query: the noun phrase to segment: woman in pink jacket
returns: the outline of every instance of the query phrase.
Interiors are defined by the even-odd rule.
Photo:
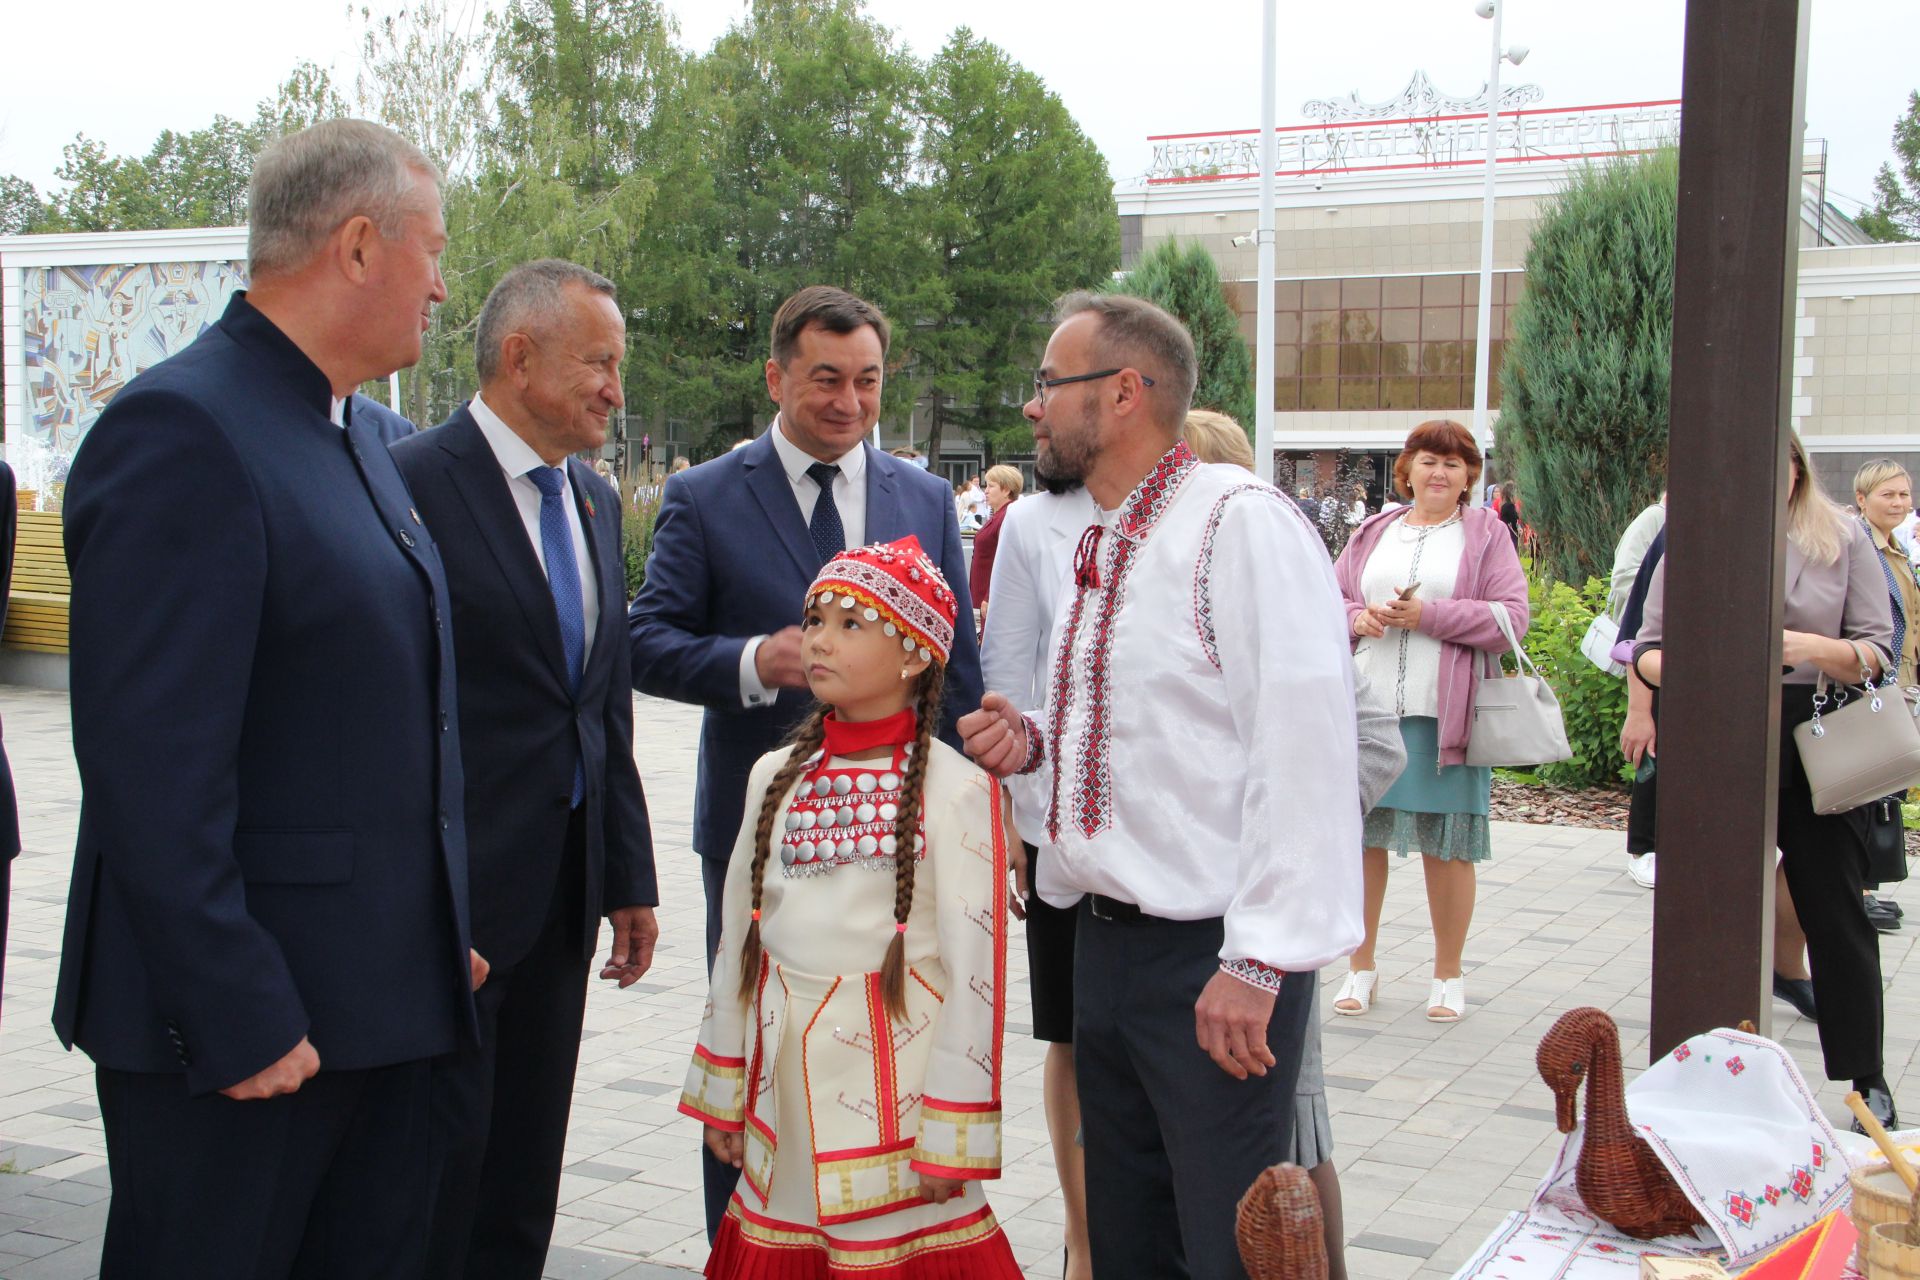
[[[1387,851],[1422,853],[1436,951],[1426,1017],[1435,1022],[1455,1022],[1467,1011],[1462,956],[1475,902],[1475,863],[1489,858],[1488,811],[1492,771],[1464,763],[1480,654],[1508,649],[1490,605],[1504,606],[1517,634],[1525,634],[1529,620],[1527,585],[1512,539],[1494,510],[1466,504],[1481,475],[1482,457],[1469,431],[1453,421],[1433,420],[1414,429],[1394,466],[1395,489],[1409,504],[1373,516],[1357,530],[1335,565],[1355,644],[1355,662],[1376,689],[1390,690],[1407,750],[1407,769],[1366,819],[1364,830],[1366,935],[1333,1006],[1336,1013],[1355,1017],[1369,1011],[1378,982],[1374,953],[1388,873]]]

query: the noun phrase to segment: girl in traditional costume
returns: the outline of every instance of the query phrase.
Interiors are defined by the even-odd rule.
[[[999,1174],[1005,979],[1005,836],[997,786],[982,770],[934,737],[955,620],[955,594],[913,537],[836,555],[808,590],[801,648],[810,686],[820,703],[787,745],[756,762],[746,794],[764,798],[744,824],[728,865],[721,939],[707,1007],[680,1110],[704,1122],[708,1149],[743,1172],[706,1269],[707,1276],[775,1280],[995,1280],[1020,1274],[981,1185]]]

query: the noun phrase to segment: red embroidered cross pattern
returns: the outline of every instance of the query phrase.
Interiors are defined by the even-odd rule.
[[[1111,557],[1103,575],[1098,560],[1099,526],[1093,526],[1083,538],[1076,564],[1075,595],[1053,673],[1049,743],[1055,765],[1047,822],[1049,838],[1058,841],[1060,824],[1060,748],[1074,687],[1072,661],[1090,592],[1101,593],[1084,664],[1088,703],[1088,719],[1073,782],[1074,826],[1088,839],[1105,830],[1111,823],[1111,784],[1109,750],[1111,730],[1111,647],[1127,578],[1139,547],[1199,462],[1184,439],[1168,451],[1129,497],[1115,520]]]
[[[1738,1220],[1744,1225],[1751,1226],[1756,1206],[1752,1200],[1737,1191],[1728,1194],[1727,1207],[1728,1214]]]

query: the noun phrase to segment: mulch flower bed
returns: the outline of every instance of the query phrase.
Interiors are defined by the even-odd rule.
[[[1531,785],[1507,780],[1496,775],[1492,784],[1489,818],[1496,821],[1626,831],[1630,794],[1624,789],[1589,788],[1579,789]],[[1905,834],[1908,857],[1920,856],[1920,830],[1910,827]]]
[[[1489,815],[1491,820],[1624,831],[1627,825],[1629,798],[1628,791],[1599,788],[1574,789],[1522,784],[1497,777],[1493,779]]]

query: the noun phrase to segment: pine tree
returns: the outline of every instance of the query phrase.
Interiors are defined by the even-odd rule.
[[[1121,291],[1152,301],[1185,323],[1195,343],[1199,371],[1192,406],[1213,409],[1231,416],[1252,434],[1255,407],[1252,357],[1236,313],[1223,288],[1213,256],[1197,242],[1185,246],[1168,239],[1143,258],[1120,287]]]
[[[1876,241],[1920,241],[1920,90],[1910,93],[1906,112],[1894,125],[1892,139],[1898,162],[1898,172],[1892,164],[1883,164],[1875,179],[1875,199],[1858,220],[1858,226]]]
[[[1503,399],[1496,430],[1498,451],[1506,459],[1539,547],[1540,568],[1575,586],[1609,571],[1614,546],[1623,527],[1664,489],[1668,439],[1677,191],[1677,153],[1671,150],[1577,173],[1535,228],[1525,262],[1526,283],[1501,371]]]

